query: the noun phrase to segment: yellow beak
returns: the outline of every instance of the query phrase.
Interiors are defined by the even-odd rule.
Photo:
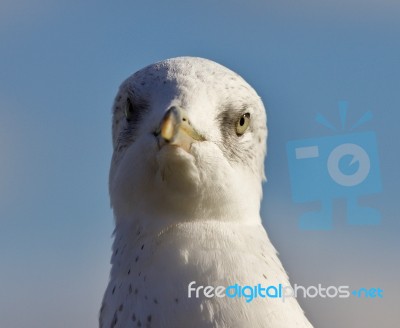
[[[203,141],[205,140],[192,126],[185,111],[177,107],[173,106],[166,112],[162,120],[160,127],[160,134],[166,143],[177,146],[189,151],[192,143],[196,141]]]

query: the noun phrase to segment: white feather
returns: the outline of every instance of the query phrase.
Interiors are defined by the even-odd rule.
[[[238,75],[216,63],[198,58],[182,57],[154,64],[136,73],[122,85],[114,106],[113,138],[114,154],[110,172],[110,194],[116,222],[110,281],[106,291],[100,316],[100,327],[190,327],[194,328],[213,327],[225,328],[240,327],[312,327],[295,299],[278,299],[258,298],[247,304],[243,298],[188,298],[188,284],[196,280],[196,285],[227,286],[234,284],[247,285],[289,285],[288,278],[264,229],[259,215],[262,192],[263,166],[266,144],[266,119],[264,107],[256,92]],[[206,141],[194,142],[189,153],[178,147],[166,145],[160,148],[153,134],[167,109],[172,106],[184,107],[194,128],[204,136]],[[147,101],[145,113],[135,130],[133,140],[122,147],[119,139],[127,125],[123,112],[128,97],[138,96]],[[251,114],[251,124],[248,131],[241,137],[225,137],[234,126],[224,126],[218,115],[231,109],[233,113],[244,109]]]

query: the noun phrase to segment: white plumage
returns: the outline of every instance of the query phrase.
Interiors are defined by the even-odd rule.
[[[265,110],[259,96],[241,77],[224,67],[206,59],[186,57],[180,57],[153,64],[135,73],[122,84],[113,106],[113,141],[114,151],[110,172],[110,195],[116,223],[110,281],[104,296],[100,317],[100,327],[138,327],[195,328],[216,327],[220,328],[267,327],[311,327],[295,299],[257,298],[247,304],[244,298],[188,297],[188,284],[194,280],[198,286],[258,285],[289,285],[288,278],[262,225],[259,213],[262,194],[261,184],[264,176],[263,162],[265,157],[267,132]]]

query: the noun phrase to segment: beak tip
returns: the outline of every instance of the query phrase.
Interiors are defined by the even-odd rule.
[[[166,116],[163,121],[161,125],[161,136],[164,140],[169,141],[173,138],[174,134],[174,125],[170,116]]]

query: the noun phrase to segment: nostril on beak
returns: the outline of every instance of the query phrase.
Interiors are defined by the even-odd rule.
[[[157,128],[153,133],[152,132],[153,136],[158,137],[160,134],[160,128]]]

